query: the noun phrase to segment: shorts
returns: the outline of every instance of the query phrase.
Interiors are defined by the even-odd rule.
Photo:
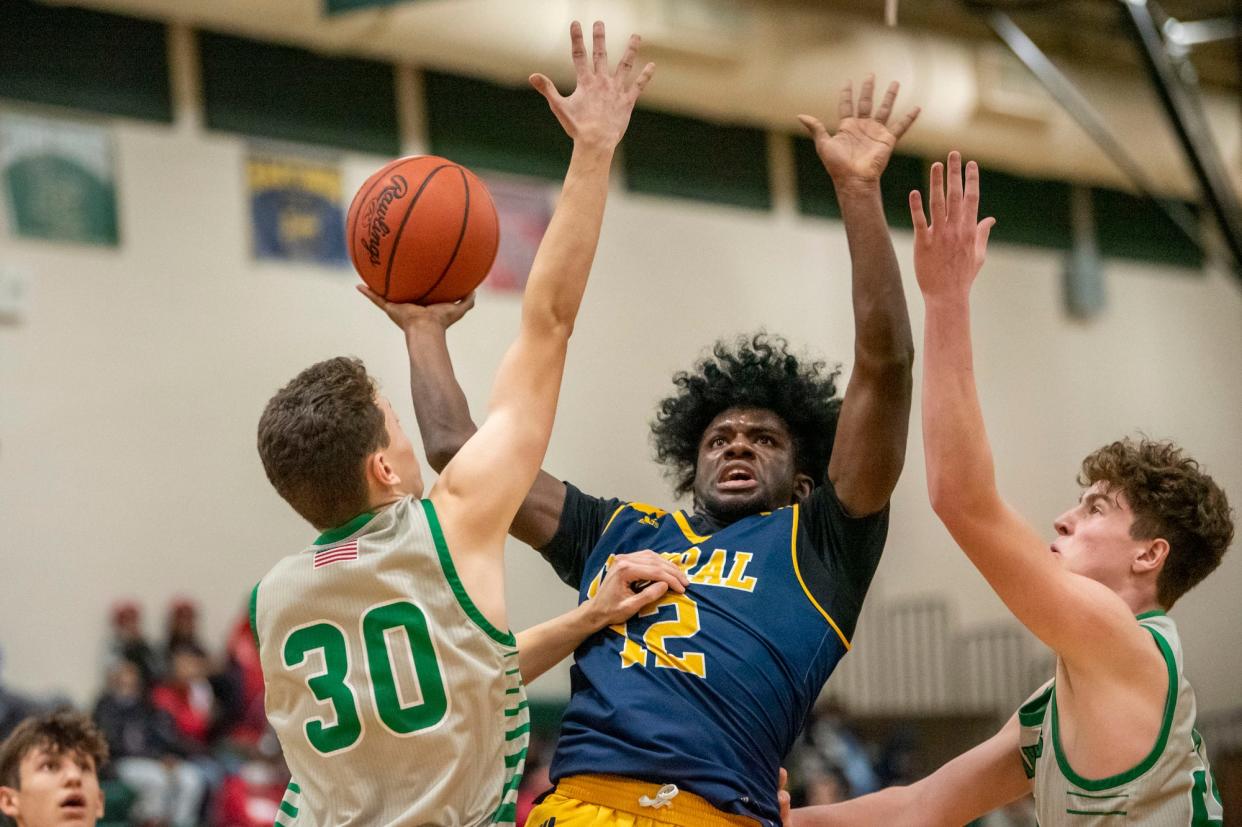
[[[610,775],[579,775],[562,779],[529,814],[525,827],[602,827],[609,824],[618,827],[758,827],[758,822],[751,818],[718,810],[701,797],[675,787]]]

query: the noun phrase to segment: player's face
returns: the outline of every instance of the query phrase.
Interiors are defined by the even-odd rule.
[[[1148,541],[1133,539],[1130,532],[1135,516],[1122,492],[1110,490],[1100,481],[1084,491],[1077,505],[1064,513],[1053,523],[1058,536],[1049,548],[1070,571],[1090,578],[1118,590],[1124,585],[1137,555],[1147,546]]]
[[[93,757],[79,752],[55,752],[39,747],[29,751],[19,765],[20,788],[16,790],[4,789],[0,801],[4,813],[27,827],[50,827],[64,825],[93,825],[103,815],[104,805]]]
[[[422,496],[423,488],[420,466],[414,453],[412,444],[405,432],[397,415],[386,397],[380,396],[378,403],[384,415],[389,444],[382,452],[390,467],[396,472],[400,479],[397,488],[402,494],[418,497]]]
[[[700,441],[694,488],[696,502],[706,511],[719,519],[734,520],[755,513],[788,505],[794,501],[800,485],[809,486],[810,479],[796,473],[793,438],[783,420],[772,411],[753,408],[731,408],[721,413],[709,424]]]

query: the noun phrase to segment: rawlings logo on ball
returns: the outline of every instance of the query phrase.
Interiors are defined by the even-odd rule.
[[[367,204],[361,219],[367,240],[361,246],[368,253],[371,263],[377,266],[380,262],[380,240],[389,234],[390,229],[385,220],[389,207],[393,201],[404,196],[408,191],[408,184],[403,176],[395,175],[390,179],[392,183],[381,191],[374,201]]]

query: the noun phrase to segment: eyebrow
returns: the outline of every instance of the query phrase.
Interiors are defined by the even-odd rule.
[[[1116,507],[1116,503],[1109,497],[1105,494],[1100,492],[1085,493],[1080,499],[1080,503],[1087,508],[1096,501],[1103,501],[1111,507]]]

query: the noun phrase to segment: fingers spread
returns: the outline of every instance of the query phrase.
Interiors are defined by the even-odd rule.
[[[840,96],[838,110],[839,118],[843,119],[852,117],[854,113],[853,98],[852,81],[847,81],[842,90]]]
[[[916,240],[928,231],[928,226],[923,207],[921,193],[917,190],[912,190],[909,195],[909,205],[916,236]]]
[[[654,62],[648,62],[635,81],[635,88],[639,94],[644,90],[654,74],[655,66]]]
[[[616,77],[625,80],[633,68],[638,49],[641,43],[641,37],[636,34],[632,34],[628,42],[626,50],[617,66],[615,73]]]
[[[980,196],[979,171],[977,163],[972,161],[966,165],[965,178],[965,188],[963,206],[964,217],[973,223],[977,220]]]
[[[959,219],[963,197],[963,188],[961,162],[961,156],[959,152],[954,151],[949,153],[947,175],[947,211],[949,221]]]
[[[900,139],[904,134],[913,124],[921,112],[921,107],[915,107],[903,118],[894,125],[890,127],[890,131],[896,138]]]
[[[586,74],[588,68],[586,51],[581,24],[577,21],[573,21],[570,28],[571,40],[571,53],[576,72],[580,78]]]
[[[985,257],[988,240],[992,229],[996,223],[996,219],[992,217],[988,217],[978,224],[976,231],[976,257],[979,262],[983,261]]]
[[[857,117],[865,118],[870,116],[872,108],[872,102],[875,80],[874,75],[868,74],[865,78],[861,88],[855,113]]]
[[[944,170],[944,165],[938,161],[931,166],[929,193],[931,226],[934,228],[940,225],[945,219]]]
[[[882,124],[886,123],[891,114],[894,103],[899,90],[899,83],[894,80],[888,87],[879,107],[874,114],[874,120]]]
[[[593,65],[595,73],[602,73],[607,71],[607,56],[605,34],[605,28],[602,21],[596,21],[593,26]]]
[[[555,86],[547,76],[539,73],[534,73],[528,79],[534,89],[551,102],[555,98],[561,97]]]
[[[798,119],[810,134],[812,138],[817,140],[821,137],[827,137],[828,133],[823,123],[813,116],[805,115],[797,115]]]

